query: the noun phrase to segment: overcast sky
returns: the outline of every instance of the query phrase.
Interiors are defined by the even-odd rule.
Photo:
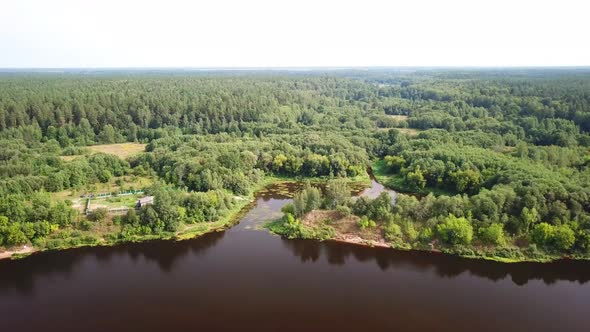
[[[198,1],[164,0],[160,1],[138,0],[0,0],[0,67],[271,67],[314,66],[590,66],[590,5],[588,0],[527,1],[521,0],[466,1],[458,0],[388,0],[331,1],[317,0],[219,0]]]

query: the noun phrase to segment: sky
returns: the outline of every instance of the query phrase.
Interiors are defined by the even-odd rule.
[[[266,67],[421,66],[590,66],[590,0],[495,0],[491,1],[469,0],[388,0],[331,1],[323,0],[225,0],[192,1],[170,0],[157,1],[143,0],[0,0],[0,68],[199,67]]]

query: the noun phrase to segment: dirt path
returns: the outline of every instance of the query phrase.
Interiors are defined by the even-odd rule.
[[[19,250],[14,250],[4,251],[0,252],[0,259],[5,259],[9,258],[14,254],[23,254],[32,253],[36,251],[32,246],[24,246]]]

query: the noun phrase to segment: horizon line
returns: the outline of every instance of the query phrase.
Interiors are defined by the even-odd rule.
[[[361,70],[384,69],[590,69],[590,64],[588,65],[415,65],[359,66],[132,66],[78,67],[0,67],[0,71],[49,71],[72,70],[173,70],[196,71],[228,71],[235,70],[239,71],[258,70],[266,71],[281,70],[345,70],[350,69]]]

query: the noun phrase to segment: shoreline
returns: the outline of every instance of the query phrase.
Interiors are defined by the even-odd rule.
[[[274,185],[278,185],[282,183],[299,183],[303,181],[308,180],[313,183],[321,183],[330,179],[316,177],[312,178],[294,177],[281,177],[270,175],[257,184],[250,194],[241,198],[228,215],[220,220],[207,224],[193,224],[185,225],[184,229],[180,230],[173,234],[169,233],[158,235],[152,235],[136,236],[130,240],[120,241],[108,241],[104,239],[97,243],[84,243],[79,245],[62,247],[50,249],[45,248],[41,249],[35,247],[31,245],[26,245],[26,250],[7,250],[0,253],[0,261],[22,259],[38,253],[50,251],[59,251],[89,247],[108,247],[132,243],[138,243],[158,240],[165,241],[181,241],[194,239],[209,233],[224,231],[238,224],[241,217],[253,208],[252,204],[256,202],[258,195],[267,188]],[[347,178],[351,184],[365,186],[371,182],[368,174],[365,176],[359,176],[352,178]]]
[[[310,238],[289,238],[281,234],[275,232],[266,227],[271,221],[262,226],[270,233],[287,240],[305,240],[319,242],[331,242],[365,247],[370,248],[378,248],[387,249],[400,252],[417,252],[427,254],[441,255],[465,259],[500,263],[505,264],[533,263],[538,264],[544,264],[555,263],[561,261],[590,261],[590,258],[571,256],[556,256],[548,258],[538,259],[531,258],[517,259],[496,256],[472,255],[464,255],[453,253],[443,251],[445,250],[435,249],[405,248],[393,246],[385,242],[380,242],[372,240],[367,240],[360,237],[348,238],[337,237],[328,239]]]

